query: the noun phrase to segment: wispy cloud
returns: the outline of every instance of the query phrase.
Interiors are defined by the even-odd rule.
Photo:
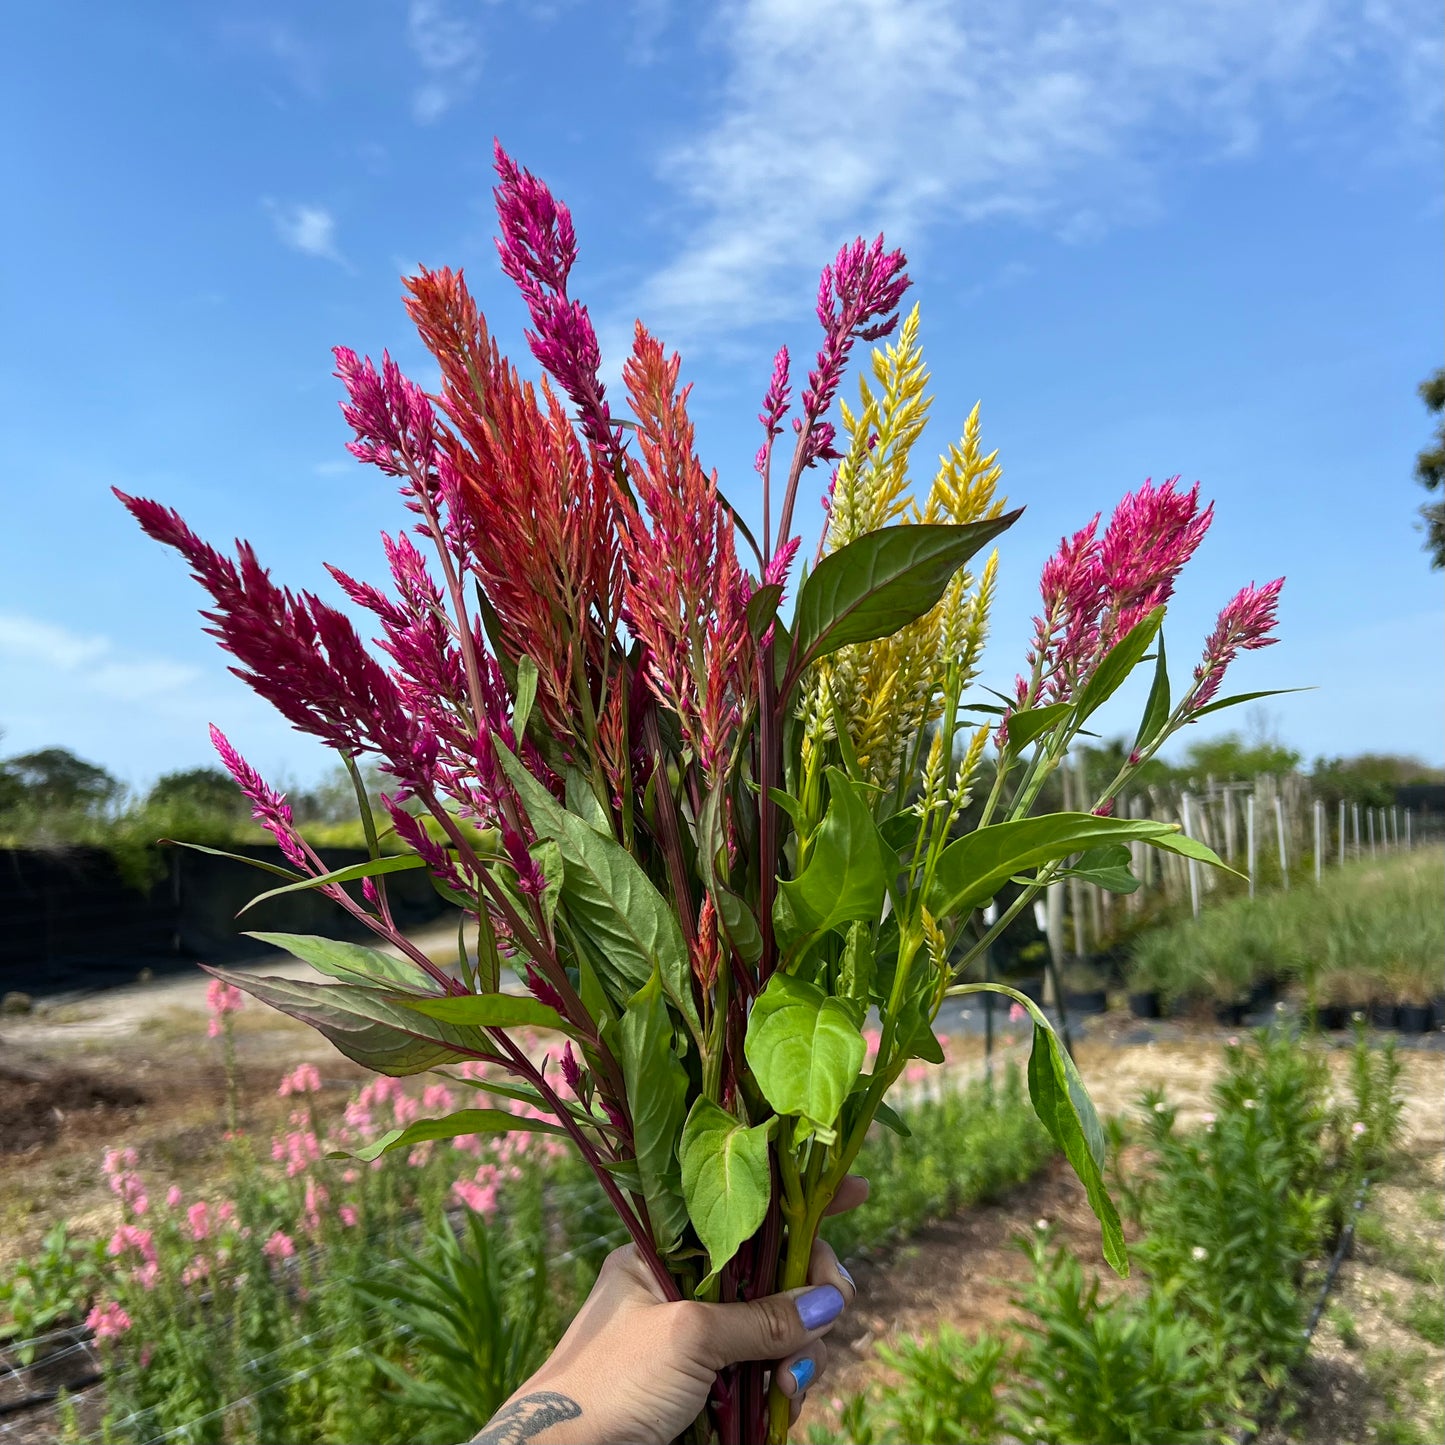
[[[409,0],[407,16],[407,42],[423,73],[423,80],[411,97],[413,116],[421,125],[434,122],[463,97],[479,77],[484,53],[480,28],[474,21],[453,13],[446,0]]]
[[[324,91],[321,51],[302,38],[295,28],[286,21],[274,18],[224,19],[219,26],[220,37],[236,50],[262,55],[277,67],[295,90],[310,100],[320,99]]]
[[[337,245],[335,216],[324,206],[302,203],[282,204],[268,198],[263,203],[272,220],[276,234],[285,245],[303,254],[331,261],[343,266],[347,264]]]
[[[58,624],[20,613],[0,613],[0,657],[40,672],[63,676],[85,691],[118,701],[137,702],[171,697],[193,686],[202,677],[197,668],[168,659],[129,655],[102,634],[80,634]]]
[[[660,169],[679,199],[683,247],[644,287],[638,308],[676,340],[772,319],[791,306],[804,279],[852,232],[881,229],[914,247],[936,222],[1015,218],[1081,242],[1157,210],[1160,173],[1184,161],[1217,161],[1250,153],[1275,124],[1294,126],[1339,102],[1395,104],[1409,122],[1437,113],[1438,23],[1433,0],[1028,0],[1005,6],[960,6],[952,0],[730,0],[715,11],[709,36],[722,61],[713,122],[663,155]]]

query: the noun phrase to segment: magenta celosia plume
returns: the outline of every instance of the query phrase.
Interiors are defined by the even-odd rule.
[[[1194,674],[1196,685],[1191,710],[1196,712],[1213,700],[1229,665],[1240,650],[1254,650],[1274,644],[1278,639],[1269,635],[1276,625],[1278,600],[1285,579],[1281,577],[1261,587],[1247,585],[1221,610],[1215,626],[1206,642],[1204,655]]]

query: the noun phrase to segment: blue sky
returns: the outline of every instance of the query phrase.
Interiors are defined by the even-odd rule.
[[[1412,463],[1430,428],[1414,387],[1442,361],[1440,18],[1435,0],[991,0],[734,0],[705,6],[658,0],[365,0],[362,4],[62,3],[13,17],[0,67],[6,224],[0,230],[5,523],[0,544],[0,752],[65,744],[139,786],[165,770],[210,762],[205,723],[216,720],[263,771],[304,783],[330,761],[236,682],[194,615],[201,596],[177,559],[144,538],[108,493],[112,484],[174,504],[208,540],[250,537],[279,580],[337,597],[321,561],[380,578],[378,531],[399,521],[391,483],[346,455],[329,347],[392,352],[426,385],[434,378],[400,308],[398,276],[418,263],[463,265],[495,331],[525,363],[521,307],[494,263],[489,160],[494,135],[573,207],[583,251],[572,290],[592,307],[612,366],[637,314],[684,354],[703,455],[740,506],[755,511],[756,410],[779,342],[806,358],[818,343],[811,305],[819,266],[851,235],[881,229],[910,255],[936,397],[924,462],[950,441],[976,398],[1010,498],[1029,510],[1006,540],[991,654],[994,679],[1011,677],[1025,646],[1039,565],[1060,536],[1149,476],[1201,479],[1219,518],[1180,589],[1166,632],[1181,675],[1220,606],[1241,584],[1287,574],[1279,645],[1239,661],[1234,686],[1317,686],[1272,704],[1268,721],[1306,755],[1387,748],[1442,759],[1441,588],[1420,550]],[[822,476],[799,509],[811,529]]]

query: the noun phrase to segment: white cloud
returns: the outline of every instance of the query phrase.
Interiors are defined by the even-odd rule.
[[[304,254],[346,265],[337,247],[335,218],[326,207],[302,203],[283,204],[267,199],[263,203],[271,217],[276,233],[285,245]]]
[[[407,42],[423,73],[423,80],[412,96],[413,116],[419,124],[429,124],[438,119],[470,89],[480,75],[483,50],[480,29],[475,23],[452,13],[446,0],[410,0],[407,15]]]
[[[167,659],[128,655],[104,635],[81,635],[61,625],[18,613],[0,613],[0,656],[34,674],[62,676],[82,691],[125,702],[159,700],[177,695],[194,685],[202,676],[196,668]]]
[[[1407,125],[1438,114],[1438,27],[1433,0],[1023,0],[1006,6],[960,5],[953,0],[729,0],[714,12],[709,41],[721,55],[715,121],[662,156],[661,170],[680,200],[683,247],[645,286],[637,308],[675,341],[791,313],[804,280],[852,233],[882,229],[913,248],[936,222],[1014,217],[1081,243],[1157,211],[1158,177],[1181,159],[1213,162],[1248,153],[1277,125],[1294,126],[1338,103],[1369,97],[1401,106]]]

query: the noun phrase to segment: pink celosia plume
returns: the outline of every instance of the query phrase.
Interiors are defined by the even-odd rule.
[[[1206,642],[1203,658],[1194,673],[1196,688],[1190,707],[1191,713],[1196,713],[1214,698],[1230,664],[1240,650],[1254,650],[1271,645],[1278,640],[1268,634],[1276,627],[1278,600],[1285,579],[1281,577],[1258,588],[1251,584],[1242,589],[1220,612],[1215,627]]]

